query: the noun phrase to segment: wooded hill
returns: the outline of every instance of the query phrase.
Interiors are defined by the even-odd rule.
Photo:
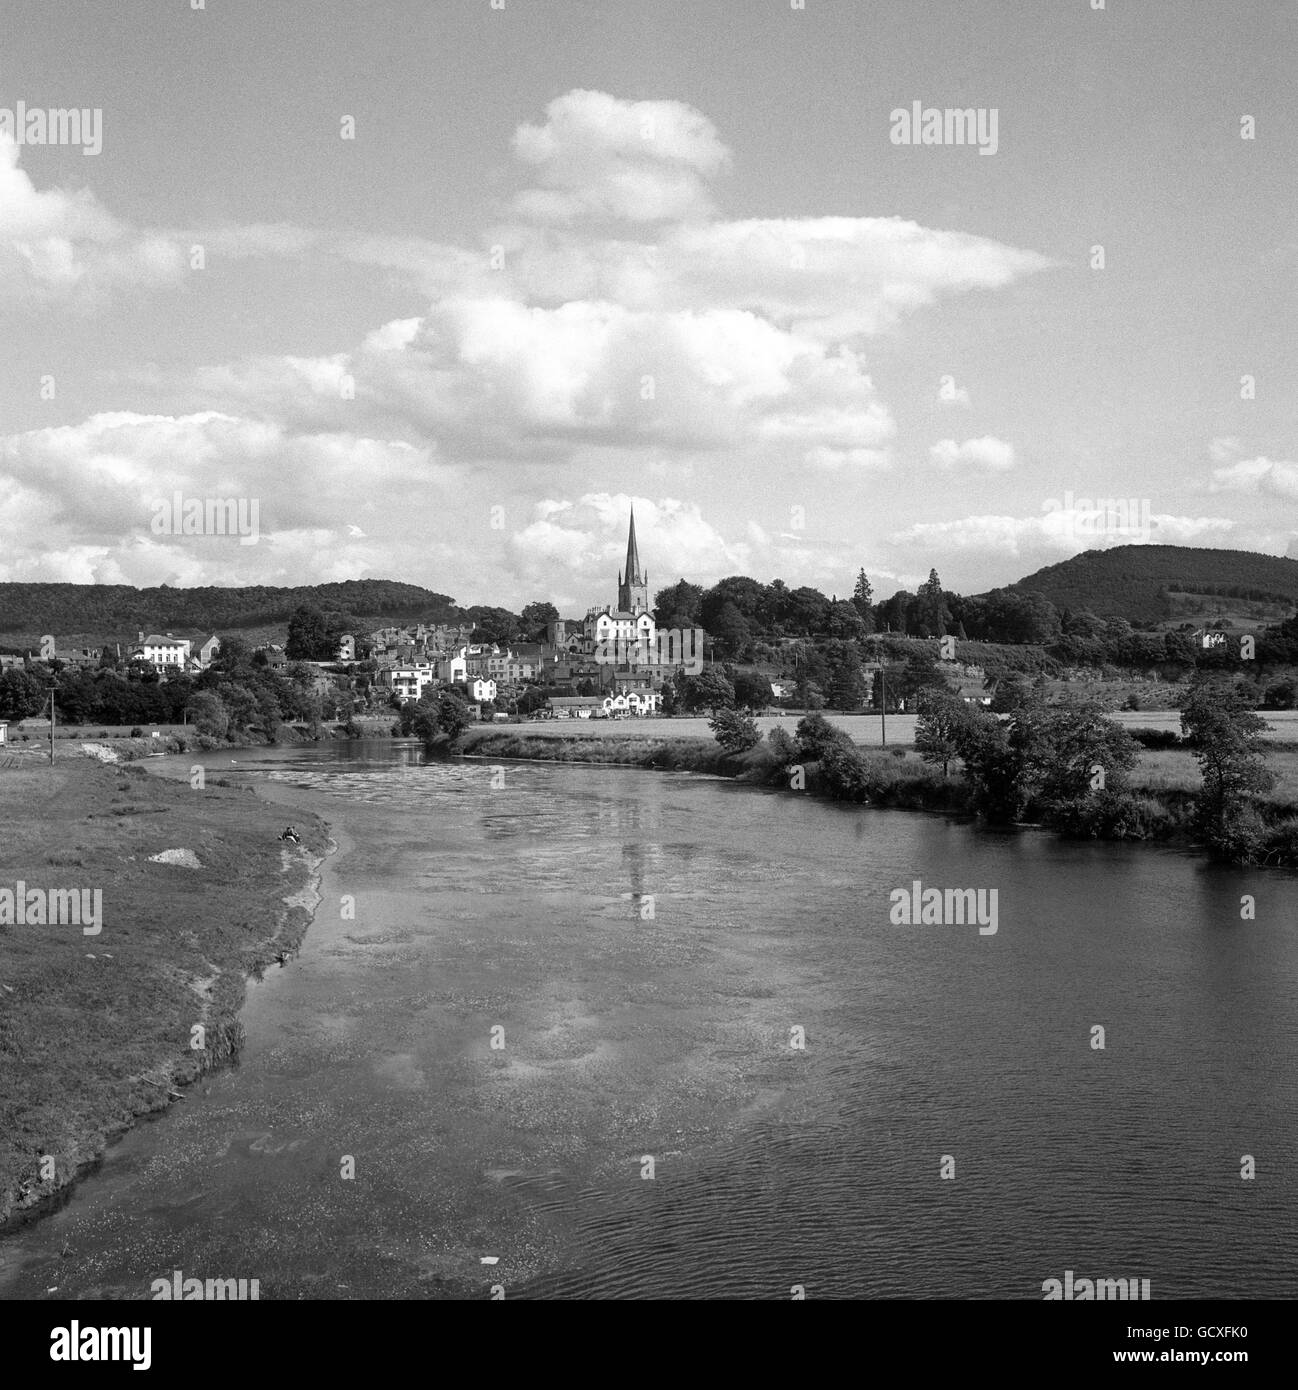
[[[302,605],[363,619],[437,623],[458,621],[461,612],[449,596],[398,581],[370,579],[308,586],[286,587],[259,586],[174,588],[169,586],[139,589],[121,585],[86,585],[66,583],[0,583],[0,634],[27,636],[29,641],[44,633],[99,633],[103,639],[144,629],[149,632],[206,633],[286,625],[294,610]]]
[[[1298,560],[1245,551],[1157,545],[1132,545],[1088,551],[1024,577],[1008,588],[1042,593],[1057,609],[1086,609],[1101,617],[1117,616],[1140,623],[1182,620],[1195,606],[1185,600],[1187,595],[1273,605],[1287,614],[1298,604]],[[1201,605],[1207,610],[1220,610],[1221,602]]]

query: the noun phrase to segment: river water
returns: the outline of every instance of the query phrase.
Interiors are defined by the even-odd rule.
[[[1213,868],[1186,854],[1145,847],[1073,845],[1033,831],[989,832],[933,816],[843,807],[699,776],[583,766],[428,762],[416,747],[385,742],[211,755],[213,770],[328,819],[339,848],[322,867],[321,902],[299,957],[249,989],[241,1064],[207,1078],[166,1114],[131,1131],[58,1210],[0,1239],[0,1298],[147,1298],[156,1278],[257,1278],[261,1297],[725,1297],[1038,1298],[1050,1277],[1149,1278],[1153,1297],[1293,1297],[1298,1291],[1297,876]],[[890,923],[891,890],[922,885],[997,890],[997,928]],[[1241,920],[1241,895],[1256,897],[1256,920]],[[188,758],[152,768],[183,776]]]

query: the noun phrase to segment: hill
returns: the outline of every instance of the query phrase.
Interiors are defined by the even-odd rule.
[[[132,635],[138,630],[203,633],[285,628],[291,613],[301,604],[348,615],[357,620],[384,618],[431,622],[456,621],[461,614],[451,597],[413,585],[389,580],[368,579],[310,586],[284,587],[263,586],[174,588],[167,586],[141,589],[120,585],[88,585],[65,583],[0,583],[0,642],[16,646],[33,645],[44,632],[63,639],[82,634],[102,641]]]
[[[1289,615],[1298,603],[1298,560],[1253,552],[1164,545],[1132,545],[1085,552],[1022,578],[1007,588],[1020,591],[1039,591],[1059,609],[1087,609],[1099,616],[1121,616],[1135,623],[1183,622],[1236,614],[1272,619]]]

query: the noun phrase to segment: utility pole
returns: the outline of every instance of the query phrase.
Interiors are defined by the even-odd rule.
[[[52,683],[50,690],[50,713],[49,760],[51,767],[54,765],[54,739],[55,717],[55,688]]]
[[[881,690],[881,747],[886,747],[886,712],[887,700],[886,677],[886,666],[881,662],[880,668]]]

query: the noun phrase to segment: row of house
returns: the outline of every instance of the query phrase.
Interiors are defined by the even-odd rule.
[[[148,662],[162,675],[185,673],[195,674],[208,669],[220,649],[219,637],[213,636],[198,646],[190,639],[177,637],[171,633],[147,634],[140,629],[136,643],[127,644],[124,654],[120,644],[116,649],[116,656]],[[39,654],[29,652],[24,655],[0,655],[0,671],[25,668],[40,662],[55,662],[66,668],[81,670],[97,668],[101,663],[106,648],[61,648],[56,646]]]

